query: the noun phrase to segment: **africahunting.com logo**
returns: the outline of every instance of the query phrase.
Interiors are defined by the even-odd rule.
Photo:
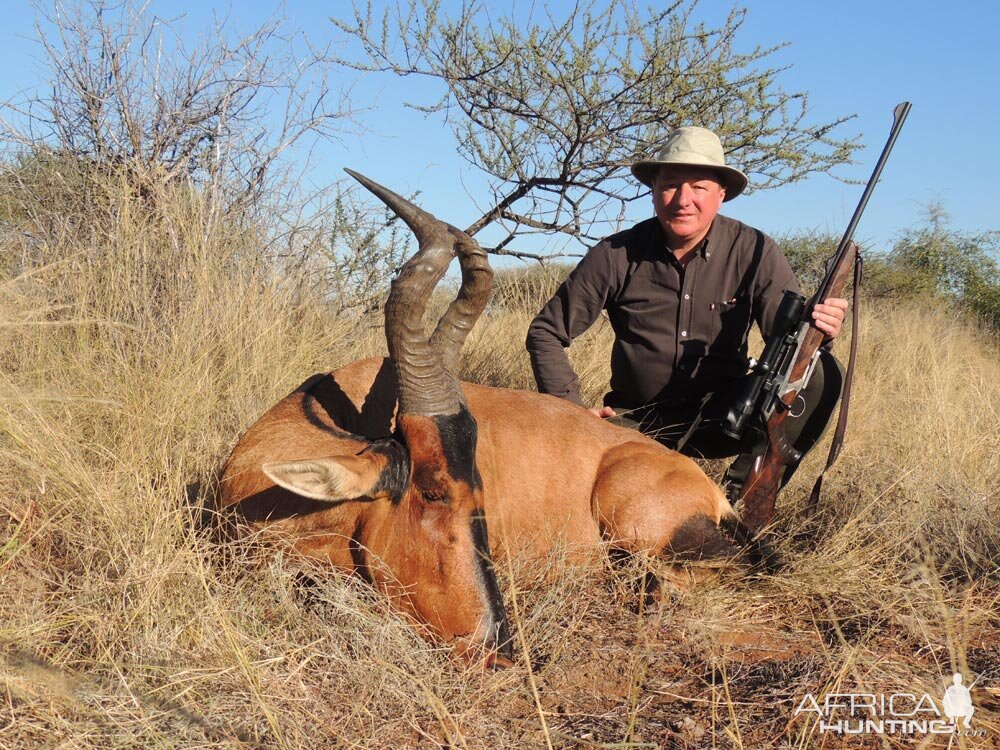
[[[985,736],[985,731],[973,728],[972,721],[975,710],[972,702],[971,689],[976,683],[966,686],[962,675],[955,672],[942,698],[936,699],[927,693],[902,692],[892,693],[828,693],[818,698],[811,693],[806,693],[795,710],[795,717],[814,718],[817,722],[817,732],[844,735],[913,735],[942,734],[972,736]]]

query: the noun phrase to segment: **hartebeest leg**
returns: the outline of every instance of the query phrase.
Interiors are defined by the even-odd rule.
[[[720,488],[708,478],[692,460],[677,453],[663,454],[659,447],[637,442],[623,444],[612,449],[602,462],[592,497],[593,510],[603,536],[615,546],[632,553],[663,554],[699,558],[733,557],[739,550],[718,530],[719,521],[734,514]]]

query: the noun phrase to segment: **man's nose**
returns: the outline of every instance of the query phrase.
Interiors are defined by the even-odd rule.
[[[681,183],[675,190],[673,198],[673,202],[677,205],[683,206],[690,203],[692,196],[691,188],[686,183]]]

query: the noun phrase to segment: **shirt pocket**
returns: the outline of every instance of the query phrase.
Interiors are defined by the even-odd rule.
[[[616,299],[616,306],[627,316],[635,320],[642,320],[646,326],[659,327],[657,323],[661,324],[676,319],[680,295],[680,280],[668,269],[658,268],[651,264],[640,264],[629,276],[628,282]]]
[[[741,295],[731,298],[725,298],[710,305],[708,319],[708,356],[733,359],[745,356],[746,341],[751,321],[751,299],[749,295]]]

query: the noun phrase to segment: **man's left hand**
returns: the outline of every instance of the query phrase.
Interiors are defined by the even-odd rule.
[[[813,312],[813,324],[830,338],[834,338],[839,335],[849,305],[848,300],[840,298],[828,298],[821,304],[815,304]]]

